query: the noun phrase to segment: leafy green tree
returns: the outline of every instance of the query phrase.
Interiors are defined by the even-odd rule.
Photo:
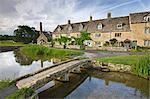
[[[75,41],[78,46],[79,44],[81,49],[85,49],[84,42],[86,40],[91,40],[90,33],[86,32],[82,32],[81,31],[80,36],[79,38],[75,38]]]
[[[63,42],[63,48],[66,49],[67,43],[71,41],[71,38],[65,37],[66,36],[61,36],[60,40],[61,42],[62,44]]]
[[[39,35],[38,34],[35,29],[35,28],[27,26],[28,25],[19,25],[17,29],[15,31],[14,29],[14,34],[16,37],[15,41],[19,42],[28,43],[34,42],[35,43]]]

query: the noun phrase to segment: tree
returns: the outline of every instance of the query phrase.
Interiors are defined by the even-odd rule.
[[[15,31],[14,29],[14,34],[16,37],[15,41],[26,43],[36,42],[37,36],[38,38],[38,33],[36,32],[34,27],[30,27],[26,25],[19,25],[17,29]]]
[[[55,41],[57,41],[57,39],[53,39],[52,37],[48,37],[48,42],[50,42],[52,48],[53,46],[54,48]]]
[[[64,36],[60,36],[62,37],[58,40],[62,41],[60,42],[63,43],[63,48],[66,49],[66,46],[69,41],[71,41],[71,38],[66,37]]]
[[[81,32],[80,35],[80,37],[75,39],[76,44],[77,44],[78,46],[79,44],[81,49],[85,49],[84,42],[86,40],[91,40],[90,34],[87,32]]]

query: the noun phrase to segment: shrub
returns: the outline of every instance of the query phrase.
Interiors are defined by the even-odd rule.
[[[150,54],[146,54],[148,55],[144,55],[144,56],[139,58],[133,69],[133,72],[136,74],[145,78],[148,78],[150,74]]]

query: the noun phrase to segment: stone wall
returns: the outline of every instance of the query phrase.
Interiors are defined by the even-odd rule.
[[[86,50],[101,50],[114,51],[127,51],[127,49],[123,47],[90,47],[92,48],[88,47],[87,46]]]
[[[67,45],[67,48],[70,49],[80,49],[80,46],[76,45]],[[54,45],[55,48],[63,48],[63,45]]]
[[[93,68],[102,70],[103,71],[102,69],[104,68],[109,69],[109,71],[123,72],[130,73],[131,73],[131,66],[129,65],[119,64],[107,63],[96,61],[94,60],[93,62],[92,60]]]

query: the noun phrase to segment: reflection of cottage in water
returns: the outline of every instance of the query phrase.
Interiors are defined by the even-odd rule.
[[[41,44],[39,45],[43,44],[47,44],[48,42],[48,38],[51,37],[51,32],[42,31],[42,22],[40,22],[40,29],[39,33],[40,35],[37,39],[37,44]]]

